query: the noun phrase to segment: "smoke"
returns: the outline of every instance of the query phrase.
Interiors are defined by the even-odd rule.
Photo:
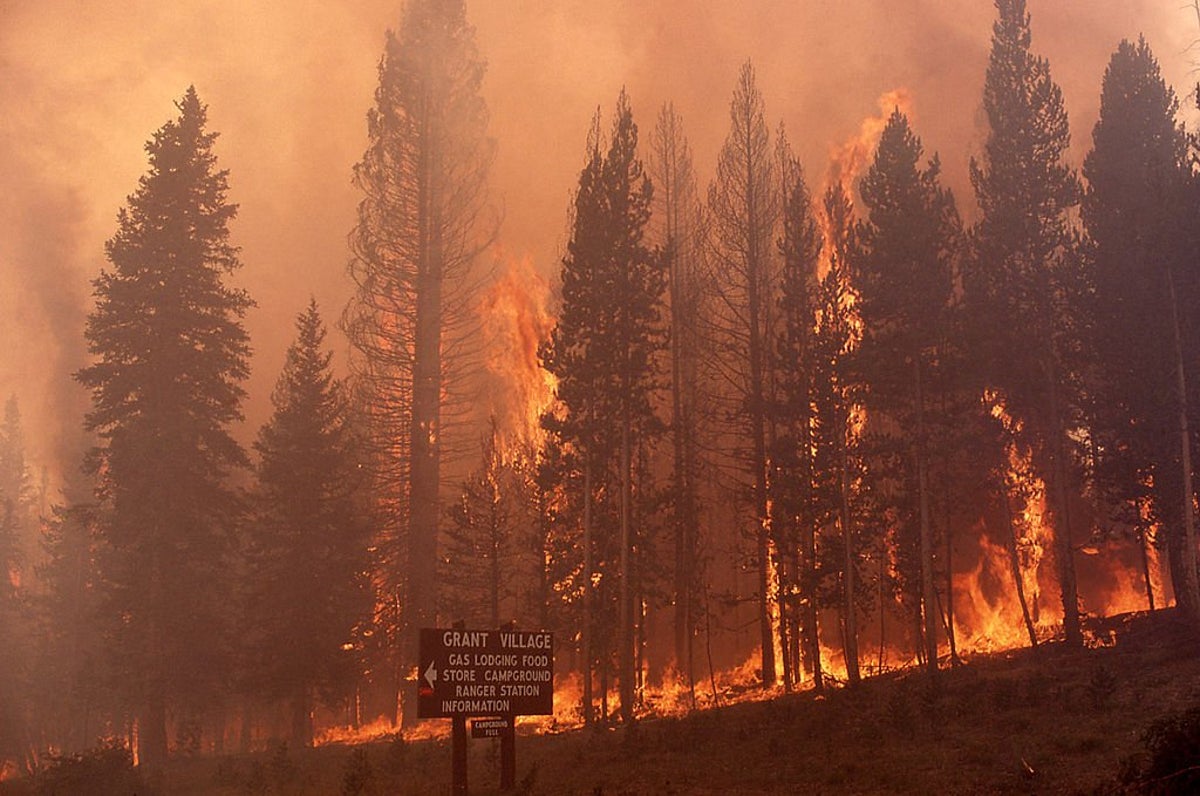
[[[0,161],[6,189],[0,203],[0,390],[19,394],[31,448],[56,468],[74,467],[76,459],[61,449],[80,422],[79,390],[63,375],[79,365],[91,280],[103,265],[103,243],[115,230],[115,214],[146,168],[143,142],[176,112],[172,103],[193,83],[209,108],[220,164],[230,170],[231,199],[241,206],[232,231],[246,267],[236,278],[260,304],[246,320],[256,351],[244,439],[269,415],[268,399],[299,311],[313,294],[331,322],[349,295],[346,240],[358,201],[349,177],[365,146],[365,114],[371,104],[385,28],[398,24],[400,0],[334,3],[311,0],[266,0],[257,3],[46,0],[38,3],[0,3]],[[489,67],[484,87],[499,148],[491,189],[506,211],[500,243],[516,257],[529,257],[538,273],[553,278],[566,237],[566,210],[583,158],[588,125],[597,106],[610,110],[622,86],[629,90],[644,137],[662,103],[671,100],[684,119],[703,191],[728,127],[728,103],[740,63],[753,59],[772,129],[781,119],[809,175],[823,175],[836,148],[859,133],[862,119],[878,115],[878,97],[900,87],[911,97],[915,128],[929,154],[940,153],[946,181],[968,205],[967,162],[982,145],[981,94],[994,10],[988,0],[677,0],[646,3],[639,0],[468,0],[468,14]],[[1105,64],[1120,39],[1145,33],[1169,80],[1181,91],[1192,82],[1186,47],[1196,29],[1191,11],[1162,0],[1030,0],[1036,51],[1048,57],[1069,103],[1076,165],[1088,148]]]

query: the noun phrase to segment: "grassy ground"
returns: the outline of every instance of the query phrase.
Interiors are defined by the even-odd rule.
[[[942,672],[935,688],[917,671],[869,679],[853,689],[833,689],[821,698],[809,692],[722,707],[675,719],[643,719],[631,731],[619,728],[517,738],[517,792],[527,794],[622,794],[931,793],[1108,793],[1117,787],[1119,773],[1144,757],[1143,733],[1155,719],[1200,705],[1200,642],[1167,613],[1153,618],[1113,620],[1098,631],[1113,634],[1114,646],[1072,652],[1055,645],[979,658]],[[255,756],[176,761],[167,772],[160,791],[172,794],[416,794],[450,793],[450,748],[447,739],[288,751],[283,747]],[[495,741],[470,741],[469,774],[472,794],[498,794],[499,760]]]

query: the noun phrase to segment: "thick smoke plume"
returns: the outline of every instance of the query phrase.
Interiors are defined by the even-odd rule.
[[[192,83],[209,107],[221,165],[230,169],[231,196],[242,208],[232,231],[246,266],[238,278],[260,305],[247,321],[256,352],[245,439],[268,415],[268,397],[291,335],[291,321],[312,293],[332,321],[348,295],[345,267],[355,201],[349,173],[365,146],[365,124],[385,29],[398,23],[400,0],[342,3],[296,0],[255,3],[46,0],[38,3],[0,3],[0,166],[6,182],[0,209],[0,391],[19,395],[35,456],[59,469],[78,465],[68,446],[86,404],[66,375],[80,363],[82,322],[118,209],[146,168],[142,142],[175,112],[172,104]],[[596,106],[610,107],[623,85],[630,91],[637,121],[648,131],[661,104],[670,99],[683,117],[703,189],[728,126],[728,101],[740,63],[753,59],[772,125],[781,120],[809,174],[824,175],[835,148],[858,134],[862,120],[879,114],[878,97],[901,86],[907,92],[927,154],[938,152],[960,203],[969,203],[966,163],[982,144],[980,100],[994,9],[988,0],[758,0],[679,0],[648,3],[631,0],[477,0],[467,8],[489,68],[484,88],[500,150],[493,172],[493,190],[507,212],[500,243],[550,277],[565,240],[567,203],[582,163],[588,126]],[[1170,81],[1185,94],[1191,63],[1184,51],[1196,28],[1192,11],[1165,0],[1030,0],[1036,51],[1048,57],[1070,107],[1076,165],[1088,147],[1104,65],[1120,39],[1146,34]]]

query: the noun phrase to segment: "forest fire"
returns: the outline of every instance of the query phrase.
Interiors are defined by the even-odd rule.
[[[1181,102],[1135,23],[1172,31],[1165,12],[1081,11],[1042,0],[1004,0],[900,15],[863,13],[887,3],[779,3],[756,15],[733,3],[558,3],[555,10],[461,0],[317,4],[318,27],[269,7],[250,12],[263,39],[248,45],[242,18],[185,0],[138,24],[115,6],[61,19],[34,6],[3,16],[0,94],[22,113],[0,113],[0,170],[18,178],[0,203],[0,331],[14,339],[0,362],[0,387],[12,390],[0,426],[0,790],[98,761],[172,790],[171,775],[206,758],[274,757],[247,774],[247,790],[288,792],[286,756],[349,758],[343,792],[390,791],[402,768],[452,735],[458,763],[465,720],[485,710],[511,715],[521,734],[584,747],[593,728],[637,744],[696,711],[771,699],[770,711],[817,710],[831,730],[894,719],[898,746],[989,699],[1036,702],[1037,677],[1013,679],[1020,699],[948,687],[1009,659],[1030,665],[1111,653],[1128,613],[1200,632],[1195,431],[1200,377],[1200,143],[1192,100]],[[165,69],[152,43],[193,34]],[[738,716],[742,736],[765,731],[754,709],[695,720]],[[65,30],[80,33],[80,60],[61,57]],[[863,707],[889,685],[924,691]],[[1064,654],[984,656],[1045,645]],[[1033,18],[1052,20],[1053,37],[1033,36]],[[432,657],[423,637],[452,638]]]

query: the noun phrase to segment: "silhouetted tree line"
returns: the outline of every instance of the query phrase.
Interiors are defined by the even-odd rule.
[[[1067,162],[1068,116],[1046,59],[1034,53],[1024,0],[999,0],[982,102],[989,134],[969,172],[979,214],[967,225],[906,114],[894,109],[862,176],[836,174],[815,191],[781,127],[772,135],[750,61],[738,75],[714,176],[702,200],[681,118],[668,103],[645,144],[624,91],[608,129],[596,113],[569,208],[557,326],[538,354],[558,385],[535,445],[516,445],[472,413],[476,298],[487,277],[478,263],[497,229],[484,192],[493,148],[480,89],[484,69],[462,2],[410,1],[386,48],[356,184],[362,192],[349,272],[356,290],[339,324],[354,349],[348,380],[334,377],[326,328],[315,302],[302,311],[252,456],[235,441],[252,350],[242,320],[254,301],[229,281],[241,264],[228,227],[236,214],[200,97],[190,88],[146,146],[149,168],[119,214],[85,333],[93,361],[75,376],[90,392],[88,486],[52,508],[33,485],[14,399],[0,427],[0,639],[0,762],[31,770],[44,750],[84,750],[102,737],[132,739],[142,765],[274,734],[312,744],[315,713],[351,725],[380,712],[408,723],[417,628],[460,619],[485,627],[509,621],[556,630],[560,670],[581,674],[583,720],[633,722],[650,667],[654,617],[672,628],[663,656],[694,697],[713,635],[740,604],[753,605],[761,684],[827,686],[822,647],[839,647],[851,685],[870,664],[865,624],[878,622],[932,674],[955,655],[954,552],[980,538],[1005,552],[1031,646],[1047,639],[1035,595],[1026,594],[1031,528],[1020,507],[1044,499],[1066,644],[1084,642],[1076,560],[1080,547],[1119,537],[1137,549],[1151,609],[1150,548],[1165,556],[1177,606],[1198,623],[1194,407],[1200,404],[1200,187],[1195,142],[1177,122],[1178,101],[1144,40],[1120,43],[1102,80],[1100,117],[1080,173]]]

